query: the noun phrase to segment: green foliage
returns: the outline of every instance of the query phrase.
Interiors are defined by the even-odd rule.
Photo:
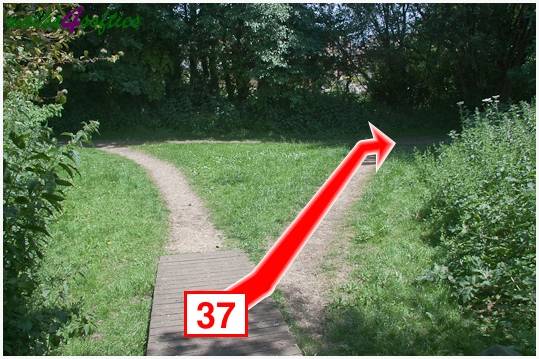
[[[487,104],[483,112],[477,112],[464,118],[465,128],[461,134],[453,134],[453,144],[441,146],[434,157],[424,156],[420,159],[425,163],[423,175],[431,193],[426,204],[426,218],[431,226],[442,250],[441,263],[426,276],[431,279],[441,278],[450,284],[460,302],[482,319],[484,334],[499,338],[501,342],[516,345],[518,349],[526,353],[534,352],[535,343],[536,237],[536,170],[535,137],[536,129],[535,106],[523,103],[501,111],[496,97],[484,100]]]
[[[529,81],[535,81],[535,72],[522,67],[535,53],[535,6],[527,4],[508,3],[504,4],[437,4],[423,6],[421,20],[417,24],[412,55],[408,61],[414,73],[414,92],[419,92],[415,102],[431,103],[436,100],[451,103],[462,100],[469,104],[479,105],[482,99],[495,93],[501,94],[504,99],[521,100],[530,100],[535,94],[535,86],[530,86]],[[522,70],[531,76],[525,79],[518,76]]]
[[[32,321],[28,316],[30,309],[28,301],[36,288],[36,269],[49,238],[48,226],[55,214],[61,210],[61,204],[65,196],[64,189],[72,185],[73,176],[77,173],[78,159],[76,148],[82,140],[87,140],[90,133],[96,130],[97,123],[86,124],[83,129],[71,137],[66,144],[60,145],[47,125],[47,120],[60,112],[61,105],[49,105],[39,106],[26,99],[21,93],[10,92],[4,102],[4,139],[3,150],[4,188],[3,215],[4,235],[3,257],[4,263],[4,324],[6,329],[4,337],[4,349],[6,353],[22,353],[21,350],[32,350],[29,343],[35,335],[39,321]]]
[[[61,65],[75,61],[73,55],[67,51],[67,45],[73,36],[62,30],[51,32],[29,26],[22,29],[13,28],[5,31],[4,46],[3,161],[4,180],[3,195],[3,262],[4,354],[42,354],[60,337],[77,333],[79,329],[72,327],[66,332],[60,333],[60,326],[70,319],[73,323],[83,322],[84,332],[89,332],[88,320],[77,313],[76,304],[67,299],[59,304],[60,309],[54,313],[37,313],[32,298],[38,286],[36,272],[50,236],[48,228],[55,215],[61,211],[66,188],[72,185],[73,178],[76,174],[79,160],[76,148],[89,139],[89,135],[97,130],[97,122],[84,124],[82,129],[75,134],[66,134],[67,138],[62,144],[57,140],[48,124],[49,119],[60,114],[65,99],[65,91],[59,91],[55,99],[58,103],[44,103],[49,100],[38,95],[40,90],[51,78],[62,82]],[[28,4],[7,4],[4,9],[9,16],[23,16],[44,10],[40,5]],[[61,16],[62,7],[53,4],[50,8],[52,16]]]
[[[526,57],[524,63],[518,66],[511,68],[508,72],[508,77],[509,85],[515,98],[525,98],[532,94],[534,94],[536,89],[536,46],[534,42],[528,47]]]
[[[73,338],[91,335],[95,329],[95,317],[83,308],[83,298],[73,295],[71,288],[67,280],[56,275],[41,276],[41,268],[36,268],[35,278],[37,279],[38,285],[31,298],[28,302],[28,310],[24,315],[23,322],[28,327],[24,334],[28,336],[28,341],[22,344],[26,345],[12,351],[16,353],[26,353],[34,355],[41,355],[50,354],[60,345]],[[81,273],[73,271],[69,274],[74,278],[81,277]]]
[[[274,4],[220,5],[214,4],[148,5],[116,5],[90,5],[87,11],[91,14],[112,9],[121,13],[131,13],[141,17],[144,24],[139,30],[129,32],[109,31],[102,36],[88,31],[80,46],[98,49],[107,43],[108,47],[117,48],[125,52],[128,56],[112,70],[110,64],[98,64],[74,74],[81,85],[87,82],[106,83],[108,88],[119,94],[141,95],[151,101],[163,99],[167,93],[171,95],[176,88],[187,87],[192,91],[189,95],[194,102],[219,94],[218,82],[226,82],[226,89],[231,101],[240,98],[243,102],[249,94],[249,83],[253,78],[262,79],[268,78],[276,67],[284,65],[283,55],[287,49],[288,28],[285,23],[289,16],[288,5]],[[172,42],[182,46],[171,46]]]
[[[499,93],[509,100],[531,99],[535,91],[535,55],[534,36],[535,6],[528,4],[85,4],[85,13],[89,16],[117,13],[125,17],[139,17],[142,23],[136,30],[108,29],[104,32],[86,31],[73,48],[76,54],[85,50],[98,51],[105,47],[125,54],[117,64],[97,63],[85,67],[73,66],[65,70],[66,84],[74,101],[67,102],[62,127],[72,129],[78,126],[80,107],[87,107],[87,117],[98,116],[102,121],[102,129],[114,130],[138,126],[175,128],[200,133],[213,129],[223,132],[246,128],[270,131],[278,127],[300,132],[314,128],[327,129],[333,126],[335,116],[312,116],[331,108],[334,114],[345,113],[338,121],[353,132],[356,119],[362,114],[360,101],[351,101],[352,97],[372,99],[392,107],[435,110],[442,106],[447,108],[460,100],[475,104],[488,94]]]
[[[481,99],[493,93],[501,93],[505,98],[529,100],[536,92],[526,81],[535,81],[518,75],[525,72],[535,78],[530,66],[523,66],[534,51],[535,23],[535,7],[525,4],[352,4],[340,9],[345,13],[338,25],[345,27],[348,40],[346,46],[337,47],[338,54],[351,60],[338,67],[350,77],[359,73],[371,97],[392,104],[399,103],[424,108],[464,100],[468,103],[479,103]]]

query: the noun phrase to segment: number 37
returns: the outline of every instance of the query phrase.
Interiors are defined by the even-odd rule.
[[[197,307],[198,311],[202,311],[203,315],[206,320],[198,320],[197,322],[199,326],[203,329],[208,329],[214,326],[215,322],[215,319],[213,314],[214,310],[213,304],[209,302],[202,302]],[[222,308],[226,308],[226,311],[221,322],[221,328],[226,328],[227,326],[228,319],[231,313],[235,306],[235,302],[218,302],[216,307]]]
[[[184,291],[184,329],[183,333],[185,337],[244,337],[248,336],[248,310],[245,298],[245,294],[239,293],[230,293],[223,291]]]

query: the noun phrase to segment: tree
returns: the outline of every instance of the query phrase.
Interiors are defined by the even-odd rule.
[[[500,93],[505,98],[513,97],[523,85],[511,81],[510,72],[520,68],[527,60],[535,40],[535,6],[528,4],[490,4],[486,6],[479,4],[468,4],[448,5],[435,4],[424,7],[418,36],[416,52],[422,53],[421,58],[432,68],[423,79],[430,88],[431,96],[451,97],[451,101],[463,99],[471,102]],[[534,90],[524,95],[524,99],[533,96]],[[523,98],[522,94],[514,100]],[[441,79],[445,76],[446,80]]]
[[[85,93],[91,92],[100,97],[101,118],[115,122],[104,122],[105,127],[121,127],[123,123],[184,128],[188,130],[206,128],[204,124],[251,126],[248,119],[267,117],[291,117],[311,109],[313,98],[352,103],[352,92],[379,102],[414,109],[454,106],[455,101],[463,100],[472,103],[499,92],[504,98],[523,99],[531,97],[535,87],[534,6],[527,4],[188,4],[108,4],[86,5],[88,16],[112,10],[127,15],[142,17],[142,26],[136,30],[115,29],[102,33],[91,31],[78,40],[74,50],[110,48],[127,54],[113,67],[105,63],[94,64],[83,71],[67,69],[66,76],[71,96],[81,103],[87,101]],[[72,106],[68,102],[64,118],[72,117]],[[269,109],[277,107],[282,112],[271,115]]]

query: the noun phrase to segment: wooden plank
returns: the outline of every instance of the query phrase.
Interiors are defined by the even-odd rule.
[[[284,346],[294,346],[294,341],[288,332],[280,332],[267,335],[261,335],[257,337],[244,339],[221,339],[201,338],[179,339],[175,336],[166,337],[167,340],[160,343],[165,344],[160,348],[167,349],[176,349],[176,355],[222,355],[225,353],[238,353],[238,355],[249,355],[249,351],[259,351],[264,348],[264,352],[273,347],[278,351],[273,355],[279,355]]]
[[[164,287],[168,286],[177,287],[186,287],[200,283],[203,278],[206,281],[210,280],[214,282],[218,280],[220,281],[224,280],[232,283],[236,281],[231,278],[240,278],[249,272],[241,269],[235,268],[234,269],[228,270],[219,271],[218,273],[202,273],[197,276],[191,276],[187,277],[183,276],[177,277],[164,277],[156,279],[156,284]]]
[[[265,318],[259,318],[258,322],[249,322],[249,331],[271,327],[277,327],[282,326],[282,322],[273,318],[263,319]],[[156,327],[152,332],[152,336],[158,336],[162,334],[173,332],[178,333],[178,328],[175,324],[174,326],[166,326]],[[183,332],[183,327],[179,327],[180,333]],[[150,337],[149,341],[152,338]]]
[[[160,260],[160,264],[163,264],[177,262],[202,262],[206,261],[210,259],[216,259],[245,258],[245,256],[242,252],[236,251],[225,251],[219,251],[208,253],[185,253],[174,255],[161,256]]]
[[[157,312],[152,312],[152,318],[155,319],[151,322],[150,327],[155,326],[161,326],[159,327],[170,325],[171,322],[175,324],[176,326],[181,327],[183,326],[183,314],[178,313],[164,312],[159,312],[155,311]],[[266,313],[256,315],[256,320],[277,320],[282,321],[280,313],[277,309],[273,309]],[[248,314],[252,317],[254,315]],[[152,334],[150,332],[150,337]],[[251,322],[251,318],[249,321]]]
[[[189,270],[194,273],[195,270],[216,269],[214,268],[206,268],[207,262],[201,261],[188,261],[186,262],[172,262],[160,263],[159,267],[163,269],[168,270],[172,268],[176,268],[185,270]],[[220,267],[228,267],[232,263],[238,263],[238,262],[247,266],[249,263],[245,258],[241,259],[237,258],[215,258],[217,259],[208,258],[207,261],[211,261],[213,266]]]
[[[160,287],[159,290],[160,290],[159,294],[167,295],[174,294],[181,292],[184,290],[189,289],[203,290],[205,289],[222,290],[234,283],[231,281],[226,281],[212,282],[208,281],[208,284],[200,284],[200,282],[196,285],[194,284],[187,287]]]
[[[286,324],[281,324],[277,325],[273,324],[262,327],[258,327],[253,329],[249,328],[249,338],[258,338],[262,336],[273,335],[289,335],[288,328]],[[153,335],[148,338],[148,343],[152,343],[160,341],[162,337],[166,336],[170,337],[172,341],[177,342],[175,345],[184,341],[183,334],[183,329],[178,333],[177,327],[170,330],[170,326],[166,331],[163,327],[159,329],[160,335]],[[209,340],[206,338],[189,338],[189,344],[196,344],[195,339],[200,339],[199,343],[207,342]],[[229,339],[234,343],[240,342],[246,339]],[[220,340],[222,339],[216,338],[211,341]]]
[[[153,308],[153,310],[157,312],[167,310],[172,312],[170,313],[176,313],[178,308],[178,307],[183,306],[183,298],[177,302],[173,303],[169,303],[159,304],[154,303]],[[263,312],[263,314],[267,314],[272,312],[275,309],[272,307],[270,307]],[[255,307],[250,313],[254,312],[255,314],[254,310],[257,308]],[[179,298],[182,295],[178,295]],[[262,306],[262,303],[258,304]],[[262,313],[258,314],[262,316]]]
[[[283,321],[281,313],[271,302],[268,304],[263,301],[253,308],[249,313],[249,326],[256,321],[275,319],[273,320]],[[178,305],[179,310],[167,311],[168,310],[161,311],[160,308],[152,308],[152,320],[150,324],[150,327],[155,324],[161,325],[173,323],[178,326],[183,326],[183,312],[182,314],[183,305]],[[258,309],[259,306],[263,308]]]
[[[224,289],[251,271],[254,266],[241,251],[218,251],[210,253],[187,253],[160,257],[153,299],[146,355],[302,355],[282,315],[271,298],[267,298],[249,311],[249,338],[183,338],[183,291],[190,289],[208,289],[217,290]]]
[[[175,272],[176,268],[168,268],[167,271],[163,271],[157,280],[168,281],[166,280],[182,281],[182,285],[184,279],[188,279],[193,277],[193,273]],[[246,263],[237,263],[229,267],[224,268],[217,273],[221,276],[226,275],[231,272],[236,272],[238,271],[245,272]],[[197,277],[204,275],[208,275],[212,274],[215,275],[215,269],[211,269],[205,268],[206,269],[201,269],[199,273],[197,273]]]

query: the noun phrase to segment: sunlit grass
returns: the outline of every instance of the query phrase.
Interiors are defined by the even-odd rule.
[[[474,322],[466,317],[445,287],[416,281],[432,265],[434,249],[421,238],[425,235],[423,227],[416,217],[424,189],[418,183],[414,166],[410,157],[394,153],[366,190],[363,197],[353,210],[349,218],[351,229],[356,233],[349,253],[341,253],[343,259],[355,267],[347,283],[332,292],[332,303],[323,322],[326,336],[321,339],[311,338],[289,322],[306,354],[346,354],[350,355],[373,354],[476,354],[485,348]],[[243,248],[256,260],[260,259],[271,241],[275,239],[314,193],[348,151],[348,147],[305,144],[275,143],[254,144],[161,144],[145,145],[138,148],[174,164],[183,170],[197,191],[208,204],[214,221],[225,231],[229,240],[228,245]],[[275,298],[282,301],[278,293]]]
[[[254,144],[166,144],[144,145],[137,148],[170,162],[182,169],[196,190],[206,201],[216,225],[225,231],[230,245],[244,249],[256,260],[260,259],[267,249],[269,243],[276,239],[283,230],[306,203],[346,154],[349,148],[343,146],[328,146],[309,144],[271,143],[256,143]]]
[[[74,336],[52,353],[63,355],[143,355],[146,341],[147,329],[157,261],[161,253],[168,229],[166,210],[156,189],[142,169],[128,160],[106,154],[97,150],[83,149],[81,159],[81,176],[75,180],[75,187],[69,190],[63,214],[52,227],[52,239],[46,252],[41,272],[42,278],[58,278],[65,280],[71,297],[78,298],[82,306],[82,312],[93,317],[94,331],[88,336]],[[45,283],[45,288],[55,291],[60,283]]]

